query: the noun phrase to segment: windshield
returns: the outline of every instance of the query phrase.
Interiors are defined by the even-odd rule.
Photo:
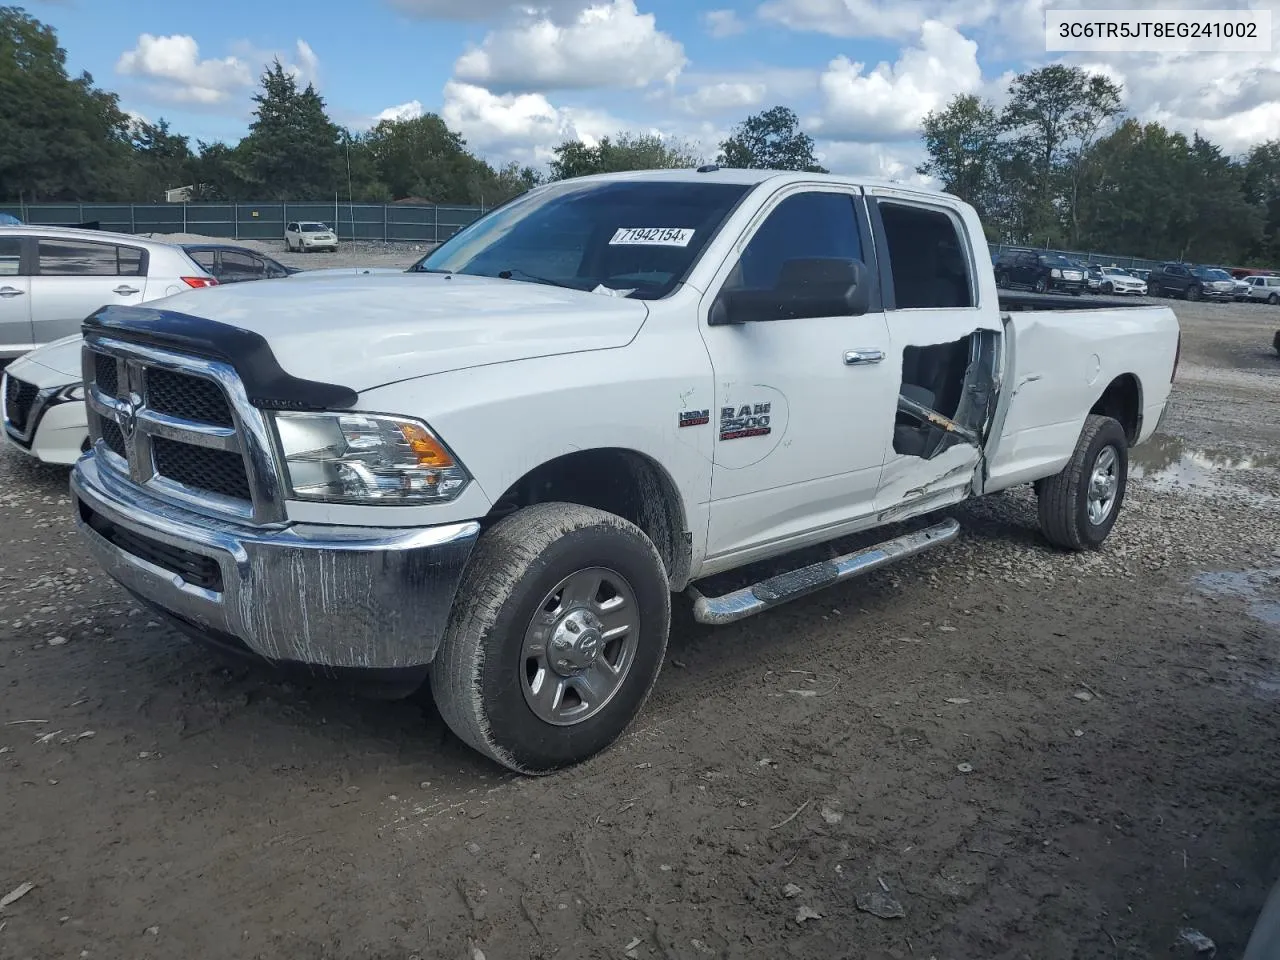
[[[1123,269],[1113,267],[1104,269],[1104,273],[1109,276],[1122,277],[1128,277],[1132,275]]]
[[[638,299],[658,299],[668,294],[684,279],[715,232],[751,186],[747,185],[682,181],[567,181],[524,195],[471,224],[413,266],[410,271],[455,273],[551,284],[581,290],[605,289]]]
[[[1192,274],[1198,278],[1214,281],[1231,280],[1231,276],[1225,271],[1220,269],[1204,268],[1197,268],[1192,270]]]
[[[300,224],[300,232],[327,232],[330,228],[323,223],[313,222],[304,222]]]
[[[1046,266],[1058,268],[1066,268],[1070,269],[1079,267],[1064,257],[1052,255],[1041,255],[1039,259],[1041,264]]]

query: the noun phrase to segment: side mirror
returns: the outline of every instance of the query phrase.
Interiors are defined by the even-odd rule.
[[[709,313],[708,324],[713,326],[832,316],[857,316],[867,313],[870,303],[869,274],[864,264],[858,260],[835,258],[798,258],[784,262],[775,287],[769,290],[743,289],[724,290],[716,299]]]

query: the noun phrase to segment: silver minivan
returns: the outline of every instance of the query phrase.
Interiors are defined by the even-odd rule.
[[[129,235],[92,230],[31,225],[0,225],[0,360],[15,358],[38,346],[79,332],[83,319],[105,304],[135,304],[171,295],[190,288],[210,286],[217,282],[178,245]]]

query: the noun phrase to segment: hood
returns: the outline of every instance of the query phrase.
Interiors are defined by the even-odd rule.
[[[330,279],[336,277],[348,277],[362,275],[377,275],[400,274],[406,273],[405,269],[399,268],[371,267],[338,267],[317,269],[292,268],[295,272],[290,274],[290,279],[305,279],[309,280],[322,279]]]
[[[439,274],[403,274],[335,276],[316,282],[243,283],[196,290],[153,301],[129,312],[143,316],[148,308],[177,312],[251,330],[265,338],[282,369],[297,378],[345,385],[358,391],[400,380],[482,365],[624,346],[635,337],[649,313],[644,302],[522,281]]]
[[[82,381],[81,353],[82,335],[74,334],[43,345],[28,352],[11,362],[6,369],[15,378],[31,383],[39,388],[61,387]]]

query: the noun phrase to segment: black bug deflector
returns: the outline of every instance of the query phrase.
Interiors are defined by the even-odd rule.
[[[358,393],[349,387],[298,378],[282,370],[266,338],[257,332],[227,324],[173,311],[146,307],[106,306],[91,314],[81,326],[85,335],[102,334],[124,341],[165,348],[188,354],[229,363],[240,378],[250,402],[261,409],[304,410],[346,409],[355,405]]]

